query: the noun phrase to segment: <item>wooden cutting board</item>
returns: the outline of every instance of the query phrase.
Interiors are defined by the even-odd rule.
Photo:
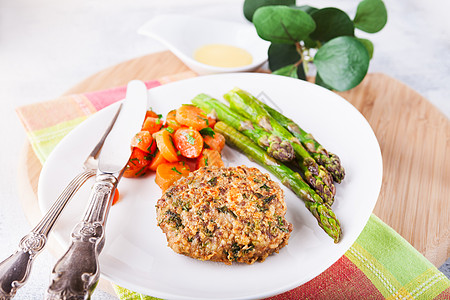
[[[387,75],[376,73],[367,75],[361,84],[350,91],[339,93],[359,110],[365,117],[372,127],[380,145],[383,158],[383,178],[381,192],[374,213],[402,236],[436,266],[440,266],[450,255],[450,121],[428,101],[412,89]],[[149,80],[188,71],[187,67],[170,52],[166,51],[134,59],[106,69],[88,78],[69,90],[66,94],[79,93],[126,85],[131,79]],[[41,217],[37,202],[36,192],[41,165],[28,144],[23,152],[19,167],[19,187],[23,209],[33,227]]]

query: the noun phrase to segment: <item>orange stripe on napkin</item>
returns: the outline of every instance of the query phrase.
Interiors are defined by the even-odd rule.
[[[18,107],[16,111],[26,131],[29,132],[40,130],[54,126],[54,125],[81,117],[90,115],[98,111],[85,95],[81,94],[64,96],[54,100]]]

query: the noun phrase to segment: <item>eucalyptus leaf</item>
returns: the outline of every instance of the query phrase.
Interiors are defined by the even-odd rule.
[[[353,37],[347,36],[341,36],[331,40],[326,43],[319,49],[314,58],[314,63],[316,66],[318,74],[325,84],[338,91],[343,91],[348,90],[358,85],[363,79],[367,73],[370,59],[368,52],[362,43]]]
[[[323,81],[319,74],[317,74],[315,80],[315,84],[316,84],[323,87],[327,89],[330,89],[331,91],[332,88],[324,82]]]
[[[375,33],[379,31],[384,27],[387,22],[387,11],[385,5],[382,0],[363,0],[358,4],[356,15],[353,21],[356,28],[369,33]]]
[[[290,7],[304,11],[309,14],[311,15],[313,13],[318,10],[318,8],[312,7],[308,5],[303,5],[301,6],[290,6]]]
[[[255,11],[259,8],[264,6],[275,5],[286,5],[288,6],[295,5],[296,1],[294,0],[245,0],[243,6],[243,11],[244,15],[247,20],[252,21],[253,15]]]
[[[294,78],[298,79],[297,68],[297,66],[293,64],[292,64],[281,68],[273,72],[272,74],[285,76]]]
[[[280,44],[272,43],[268,50],[268,61],[270,70],[277,70],[287,65],[293,64],[299,61],[301,58],[300,54],[297,52],[296,45],[290,44]]]
[[[301,10],[295,9],[285,6],[275,5],[277,6],[265,6],[257,9],[253,16],[253,22],[258,34],[263,39],[275,43],[290,44],[294,44],[308,37],[316,28],[315,22],[309,14]]]
[[[341,10],[333,7],[328,7],[316,11],[311,15],[314,20],[316,24],[316,28],[314,32],[310,35],[312,39],[317,40],[321,42],[326,42],[336,37],[341,36],[354,36],[354,26],[353,22],[347,14]]]
[[[358,42],[359,40],[365,47],[368,52],[370,60],[371,58],[372,60],[374,50],[374,46],[372,42],[370,40],[361,38],[358,38]]]

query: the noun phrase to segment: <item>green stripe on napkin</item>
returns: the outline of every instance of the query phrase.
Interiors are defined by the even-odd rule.
[[[60,123],[56,125],[46,128],[39,130],[27,132],[28,139],[36,155],[42,164],[43,164],[50,154],[51,152],[62,139],[73,129],[86,119],[88,117],[84,116],[75,119]]]

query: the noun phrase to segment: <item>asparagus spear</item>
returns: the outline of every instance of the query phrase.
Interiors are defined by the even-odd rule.
[[[333,239],[335,243],[339,242],[342,233],[341,232],[340,224],[335,215],[328,204],[324,203],[322,198],[317,194],[303,181],[301,176],[283,164],[271,157],[263,150],[251,140],[232,127],[221,121],[215,124],[214,129],[218,132],[225,136],[227,142],[239,149],[250,158],[264,167],[278,178],[282,183],[288,187],[305,202],[305,205],[317,220],[320,227]]]
[[[255,123],[253,123],[238,113],[232,110],[224,104],[219,101],[204,94],[200,94],[190,101],[208,113],[214,112],[219,120],[223,121],[232,127],[245,135],[255,142],[265,150],[273,157],[281,161],[286,161],[291,160],[294,156],[294,148],[288,140],[283,140],[277,136],[268,132]],[[306,180],[317,193],[321,197],[330,205],[334,202],[335,189],[332,180],[328,173],[325,171],[323,167],[319,167],[318,175],[314,175],[307,167],[301,164],[300,168]],[[324,183],[321,178],[326,178],[327,181]]]
[[[296,138],[276,121],[271,117],[269,113],[252,99],[251,95],[240,89],[236,88],[224,95],[224,97],[230,104],[231,109],[241,114],[267,131],[279,137],[283,140],[289,141],[293,147],[298,159],[302,161],[298,162],[316,175],[318,174],[318,166],[315,161],[303,147],[297,138]]]
[[[313,136],[305,131],[296,123],[292,120],[266,104],[255,98],[255,101],[259,103],[270,115],[284,127],[290,131],[292,135],[299,139],[306,149],[316,161],[320,165],[324,166],[327,171],[332,175],[334,180],[339,183],[345,178],[345,171],[337,155],[327,151]]]
[[[235,88],[223,96],[230,104],[230,108],[240,113],[272,134],[290,142],[296,155],[296,160],[300,169],[306,180],[310,185],[324,196],[327,202],[331,205],[336,191],[331,174],[322,166],[319,166],[315,160],[301,144],[299,140],[295,137],[279,123],[258,103],[256,98],[250,94],[240,89]]]
[[[290,143],[278,139],[260,127],[232,110],[227,106],[219,101],[205,94],[198,94],[191,102],[195,105],[200,108],[208,114],[213,113],[220,120],[226,120],[227,124],[246,135],[260,146],[264,148],[271,156],[281,161],[290,161],[296,156]]]

